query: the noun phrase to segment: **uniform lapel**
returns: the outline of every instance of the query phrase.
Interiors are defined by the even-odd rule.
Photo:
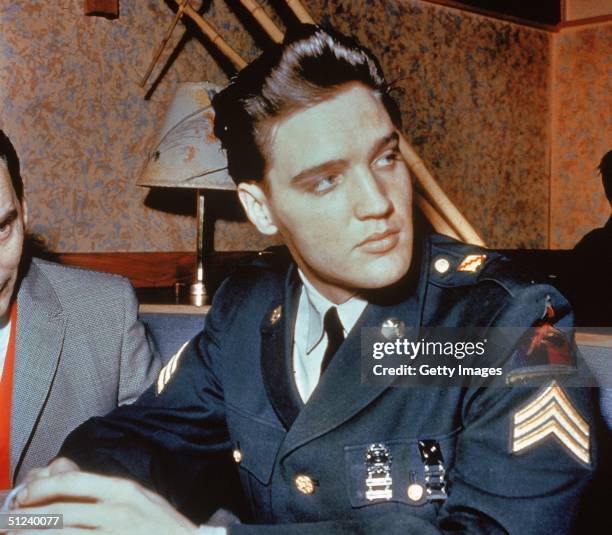
[[[380,329],[384,321],[391,318],[400,318],[409,327],[423,325],[423,307],[427,282],[429,254],[427,249],[422,255],[416,255],[414,265],[420,267],[421,277],[415,277],[413,282],[408,281],[406,286],[397,293],[406,297],[399,299],[390,299],[390,305],[381,301],[369,304],[332,361],[307,403],[299,414],[289,432],[281,450],[282,457],[309,441],[341,425],[371,403],[390,387],[395,379],[391,377],[381,386],[367,386],[361,384],[361,374],[362,328]]]
[[[343,343],[303,409],[299,414],[289,432],[282,450],[283,456],[307,442],[339,426],[372,402],[384,392],[394,382],[392,377],[380,387],[361,385],[361,328],[380,328],[385,319],[392,317],[407,317],[406,313],[410,313],[414,318],[414,312],[409,302],[390,308],[369,304],[347,338]]]
[[[295,268],[291,266],[285,281],[284,290],[279,293],[264,317],[261,327],[261,364],[264,383],[270,401],[278,417],[286,429],[290,427],[302,408],[303,404],[293,378],[292,361],[293,334],[297,311],[300,285]]]
[[[33,431],[37,420],[44,406],[57,369],[58,361],[64,338],[65,322],[60,303],[49,281],[33,261],[26,276],[22,281],[18,294],[18,309],[11,423],[11,470],[14,478],[16,469],[25,453],[24,449]]]

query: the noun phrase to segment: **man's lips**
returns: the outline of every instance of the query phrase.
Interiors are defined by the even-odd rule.
[[[357,245],[357,247],[366,252],[371,253],[384,253],[394,248],[399,241],[399,231],[395,229],[388,229],[384,231],[373,233]]]

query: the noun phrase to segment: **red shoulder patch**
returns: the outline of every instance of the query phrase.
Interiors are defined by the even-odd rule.
[[[511,359],[512,375],[516,374],[528,376],[537,369],[542,369],[551,366],[576,367],[576,358],[573,345],[569,334],[562,331],[552,323],[556,313],[549,303],[539,324],[527,330],[518,343]]]
[[[531,338],[525,352],[525,359],[528,366],[539,365],[574,365],[573,353],[570,347],[566,334],[562,332],[549,323],[546,322],[530,331]]]

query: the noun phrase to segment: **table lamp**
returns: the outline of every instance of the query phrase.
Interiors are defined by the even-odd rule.
[[[227,190],[235,190],[235,185],[228,174],[226,156],[213,132],[214,113],[210,102],[213,95],[219,88],[206,82],[189,82],[179,84],[176,92],[168,108],[161,128],[149,153],[147,162],[138,180],[137,185],[151,187],[188,188],[197,190],[197,247],[195,279],[190,288],[190,300],[193,305],[202,306],[206,303],[205,272],[204,267],[206,254],[214,243],[212,230],[210,234],[210,243],[205,243],[205,192],[210,189]]]

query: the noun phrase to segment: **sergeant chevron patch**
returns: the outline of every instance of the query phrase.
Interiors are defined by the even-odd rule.
[[[187,340],[181,347],[178,351],[168,362],[161,370],[158,376],[157,381],[156,389],[158,396],[162,392],[168,382],[176,370],[177,369],[178,361],[180,357],[189,343]]]
[[[512,440],[511,449],[512,453],[519,453],[545,440],[550,436],[554,436],[567,450],[583,463],[590,464],[590,429],[587,423],[575,408],[567,395],[555,380],[548,385],[537,396],[514,414],[512,424]]]

